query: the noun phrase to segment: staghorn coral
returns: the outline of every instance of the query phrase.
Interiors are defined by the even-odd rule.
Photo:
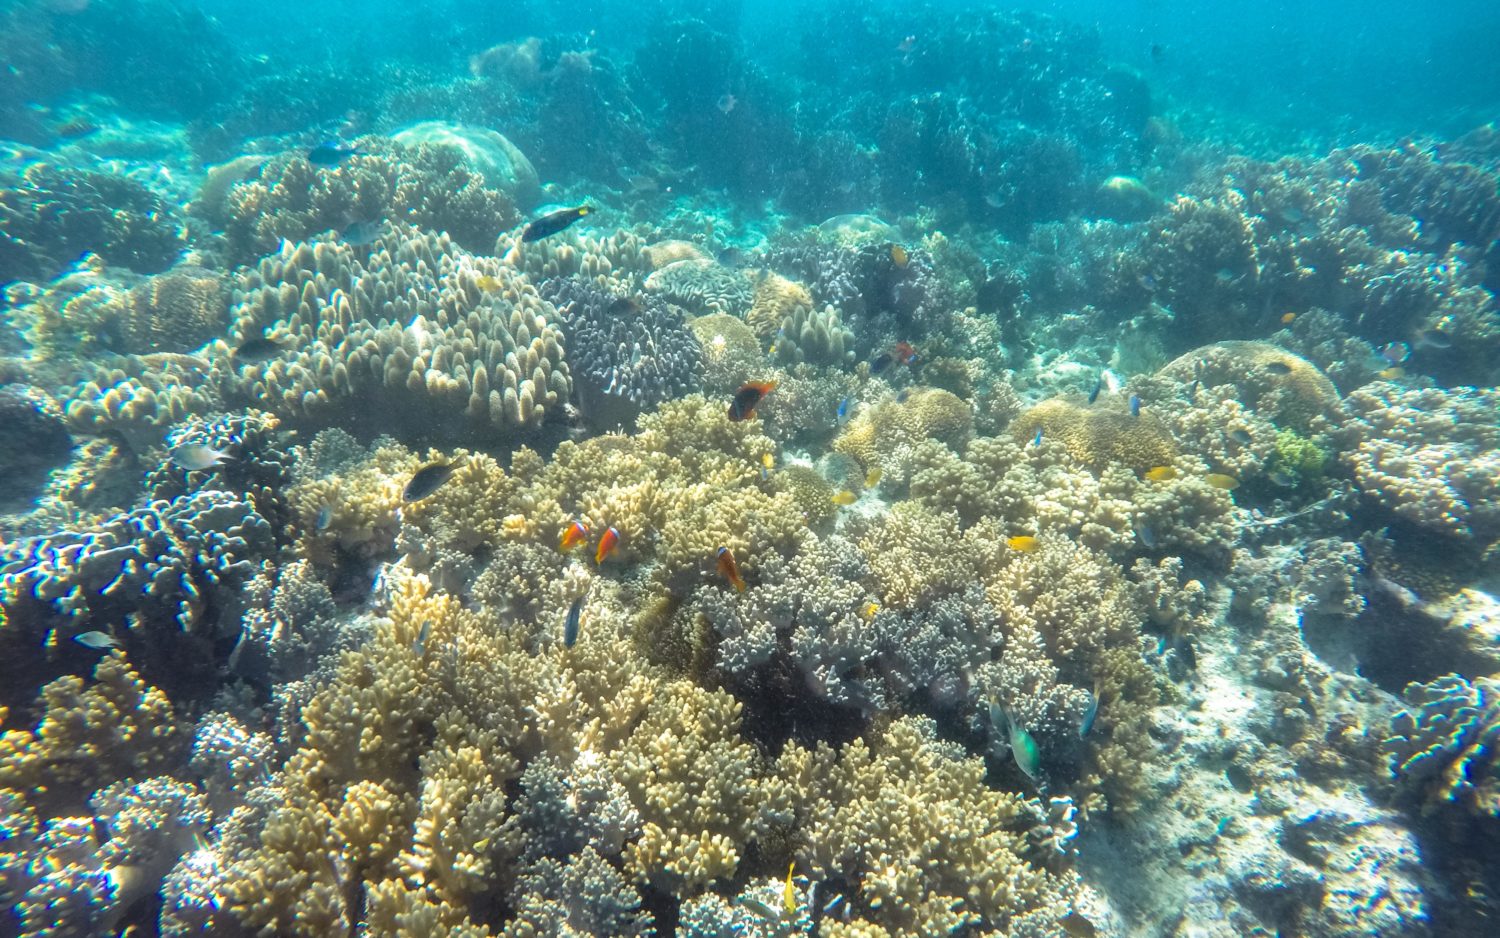
[[[898,720],[874,743],[858,740],[836,754],[824,744],[810,750],[788,745],[777,761],[778,772],[800,799],[795,811],[801,833],[796,857],[816,878],[846,881],[859,917],[884,929],[883,934],[914,936],[950,933],[965,926],[1008,931],[1030,921],[1058,920],[1066,916],[1085,890],[1072,871],[1050,872],[1037,857],[1025,832],[1034,829],[1045,809],[1014,794],[992,790],[984,784],[984,765],[950,743],[938,741],[932,722],[909,717]]]
[[[656,297],[620,298],[584,280],[558,278],[543,284],[542,296],[556,306],[569,338],[569,361],[584,414],[600,426],[629,425],[639,412],[699,388],[703,363],[702,349],[693,331],[684,327],[680,314]]]
[[[1435,531],[1484,544],[1500,536],[1500,433],[1492,416],[1500,396],[1491,390],[1471,389],[1451,390],[1405,388],[1390,382],[1376,382],[1353,393],[1346,400],[1351,416],[1340,436],[1344,461],[1351,467],[1358,487],[1406,520]]]
[[[473,251],[488,248],[499,233],[520,221],[515,208],[505,191],[487,184],[484,175],[467,165],[465,155],[458,147],[423,143],[412,148],[384,138],[368,137],[356,141],[361,152],[337,167],[318,167],[308,162],[301,153],[277,155],[263,164],[255,175],[231,185],[223,198],[222,213],[211,219],[223,225],[232,257],[243,263],[275,250],[282,241],[302,242],[330,229],[341,230],[353,222],[382,219],[445,233]]]
[[[1403,791],[1422,800],[1426,810],[1438,810],[1448,803],[1473,815],[1500,815],[1500,764],[1494,758],[1500,744],[1500,689],[1493,680],[1482,678],[1473,681],[1451,673],[1427,683],[1410,683],[1404,692],[1407,708],[1396,714],[1382,747],[1389,761],[1389,769]]]
[[[186,244],[186,232],[166,201],[136,181],[125,176],[74,170],[46,163],[34,163],[13,183],[0,188],[0,282],[14,280],[47,281],[81,254],[94,253],[105,263],[146,274],[166,270]]]
[[[550,320],[553,312],[523,277],[494,261],[470,256],[444,235],[421,234],[409,227],[391,228],[373,245],[362,250],[328,240],[289,245],[239,276],[233,312],[235,342],[269,334],[284,347],[278,356],[265,364],[220,365],[219,372],[226,397],[249,401],[284,416],[323,422],[335,417],[345,427],[371,424],[380,431],[429,435],[445,425],[453,433],[469,433],[477,421],[501,430],[534,428],[571,393],[571,377],[563,359],[562,336]],[[220,362],[227,362],[228,347],[219,346]]]

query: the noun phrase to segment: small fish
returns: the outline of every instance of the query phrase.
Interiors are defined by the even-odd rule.
[[[912,35],[908,35],[896,46],[896,51],[903,53],[910,53],[917,43],[917,35]]]
[[[872,619],[881,608],[879,603],[872,600],[865,603],[860,609],[858,615],[864,620],[868,622]]]
[[[1022,553],[1029,553],[1034,552],[1037,548],[1038,542],[1036,537],[1028,535],[1020,535],[1007,538],[1006,544],[1012,550]]]
[[[1200,380],[1195,378],[1190,387],[1188,396],[1192,400],[1196,400],[1197,393],[1200,385]]]
[[[1410,357],[1412,353],[1412,348],[1410,344],[1403,341],[1389,343],[1380,348],[1378,353],[1381,359],[1392,365],[1398,366],[1404,364]]]
[[[1033,437],[1031,445],[1034,447],[1039,447],[1043,440],[1044,432],[1043,427],[1038,426]]]
[[[844,489],[831,496],[831,500],[833,504],[844,507],[854,504],[858,499],[858,495],[850,489]]]
[[[1268,477],[1272,483],[1280,487],[1287,488],[1291,488],[1296,487],[1299,483],[1298,477],[1292,473],[1282,469],[1277,469],[1269,472]]]
[[[457,462],[439,462],[428,464],[418,469],[402,490],[402,501],[408,503],[419,501],[431,495],[451,477],[457,468]]]
[[[736,391],[728,410],[728,419],[732,421],[742,421],[754,416],[756,406],[778,386],[775,380],[765,382],[747,382]]]
[[[722,546],[717,550],[717,570],[738,592],[745,592],[747,585],[741,574],[734,556],[728,547]]]
[[[575,549],[585,543],[590,535],[590,531],[587,525],[577,520],[573,520],[565,527],[560,538],[559,547],[560,551],[566,553]]]
[[[1138,394],[1132,393],[1128,400],[1129,411],[1132,417],[1139,417],[1141,409],[1141,400]]]
[[[1096,377],[1096,381],[1089,394],[1087,400],[1088,405],[1092,405],[1096,402],[1102,391],[1104,386],[1102,375]]]
[[[1141,522],[1136,524],[1135,528],[1135,532],[1142,545],[1148,549],[1154,549],[1157,542],[1156,534],[1153,526],[1147,523]]]
[[[873,488],[877,486],[883,477],[883,471],[880,466],[876,466],[867,471],[864,481],[865,488]]]
[[[243,342],[231,352],[234,359],[241,362],[255,364],[265,363],[279,356],[286,349],[282,342],[261,336],[252,336]]]
[[[1176,478],[1178,474],[1174,467],[1168,466],[1157,466],[1149,470],[1144,474],[1144,478],[1151,481],[1158,482],[1170,481]]]
[[[1238,487],[1239,481],[1234,477],[1226,474],[1218,473],[1208,473],[1203,477],[1205,482],[1211,486],[1217,488],[1227,491],[1231,491]]]
[[[761,462],[764,469],[769,470],[773,469],[775,465],[775,457],[770,453],[768,452],[763,454]]]
[[[789,865],[785,881],[783,895],[783,909],[787,916],[795,915],[798,905],[793,880],[793,874],[796,862],[792,861]]]
[[[1091,694],[1089,702],[1082,715],[1078,730],[1079,739],[1087,737],[1095,722],[1100,702],[1098,682]]]
[[[1235,279],[1235,275],[1233,271],[1228,268],[1221,268],[1215,273],[1215,280],[1221,284],[1227,284],[1231,282]]]
[[[734,900],[750,911],[773,923],[779,921],[781,917],[777,911],[759,900],[748,896],[740,895]]]
[[[1280,322],[1284,325],[1291,325],[1296,319],[1298,315],[1294,312],[1286,312],[1280,318]]]
[[[176,446],[170,452],[170,458],[179,468],[190,471],[203,471],[233,460],[227,452],[202,443],[189,443]]]
[[[308,162],[318,166],[337,166],[354,156],[359,155],[363,152],[358,147],[345,146],[333,141],[329,141],[318,145],[307,152],[306,158]]]
[[[920,359],[919,353],[914,346],[906,341],[896,342],[891,351],[893,358],[897,364],[909,366],[917,364]]]
[[[1290,374],[1292,370],[1291,365],[1284,361],[1277,360],[1267,363],[1265,367],[1266,371],[1273,375],[1280,376],[1284,376]]]
[[[853,398],[845,397],[840,402],[836,411],[836,419],[837,425],[841,427],[847,424],[852,415],[854,404]]]
[[[596,550],[596,564],[602,564],[605,559],[617,551],[620,536],[616,528],[611,526],[603,533]]]
[[[592,212],[591,206],[585,204],[574,207],[561,209],[547,214],[528,223],[523,229],[520,236],[520,243],[531,243],[562,231]]]
[[[1017,724],[1005,709],[992,702],[990,706],[991,721],[996,727],[1005,726],[1012,755],[1018,767],[1032,782],[1037,782],[1040,768],[1040,756],[1038,747],[1032,735]]]
[[[1436,326],[1419,331],[1416,338],[1416,346],[1441,350],[1446,350],[1453,347],[1453,339],[1452,334],[1440,326]]]
[[[1098,932],[1097,928],[1092,922],[1074,909],[1060,919],[1058,923],[1071,938],[1096,938]],[[1153,46],[1153,51],[1158,47]]]
[[[1252,435],[1246,430],[1242,428],[1236,428],[1228,432],[1229,438],[1234,442],[1240,445],[1245,446],[1251,445],[1253,441]]]
[[[102,650],[119,648],[120,644],[112,635],[99,631],[89,631],[73,636],[74,640],[85,647],[95,650]]]
[[[1377,372],[1377,376],[1386,380],[1397,380],[1405,377],[1407,373],[1405,369],[1399,365],[1388,367]]]
[[[908,266],[909,260],[909,255],[902,245],[892,243],[889,249],[889,255],[892,262],[897,269],[904,269]]]
[[[717,107],[723,114],[727,115],[732,112],[737,104],[737,98],[732,94],[726,93],[719,98],[716,104]]]
[[[352,222],[340,232],[339,238],[345,243],[354,246],[365,246],[373,243],[379,238],[383,225],[381,219]]]
[[[870,361],[870,373],[873,375],[878,375],[885,371],[894,361],[894,357],[888,352],[882,352]]]
[[[570,648],[574,646],[579,636],[581,614],[585,597],[580,595],[571,604],[566,615],[564,622],[563,640],[565,647]]]
[[[425,646],[431,634],[432,626],[431,620],[424,620],[420,628],[412,647],[415,655],[418,657],[423,657],[425,652]]]
[[[320,507],[314,519],[314,530],[318,532],[326,531],[330,527],[333,517],[333,507],[331,503],[325,502]]]
[[[497,278],[486,273],[475,278],[475,286],[482,291],[488,293],[492,293],[500,291],[503,287],[502,282]]]

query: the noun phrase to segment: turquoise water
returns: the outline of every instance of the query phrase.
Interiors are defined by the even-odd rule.
[[[0,9],[0,935],[1429,936],[1489,934],[1500,880],[1500,419],[1499,11],[1489,4],[1115,4],[353,3],[19,0]]]

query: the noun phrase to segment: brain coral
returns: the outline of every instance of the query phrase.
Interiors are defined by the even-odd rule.
[[[504,430],[535,427],[571,394],[571,377],[563,358],[562,335],[551,322],[553,312],[524,277],[492,259],[476,258],[454,245],[448,237],[389,226],[373,247],[358,248],[328,239],[284,247],[241,275],[235,292],[233,343],[268,335],[282,351],[268,363],[237,363],[221,344],[219,365],[226,396],[250,401],[280,415],[398,435],[404,432],[430,437],[434,430],[467,433],[478,423]]]
[[[1040,429],[1044,440],[1054,440],[1062,443],[1071,457],[1097,472],[1111,465],[1123,465],[1140,472],[1173,462],[1177,449],[1162,423],[1146,408],[1136,417],[1125,411],[1105,406],[1085,406],[1068,399],[1051,399],[1040,403],[1016,417],[1011,426],[1012,435],[1019,441],[1031,441]]]
[[[667,264],[652,271],[643,284],[646,290],[697,315],[720,313],[743,316],[751,304],[752,296],[751,284],[742,272],[723,266],[712,260],[685,259]]]
[[[1325,430],[1338,420],[1341,412],[1338,392],[1330,380],[1312,363],[1275,345],[1251,341],[1226,341],[1204,346],[1184,354],[1163,367],[1158,374],[1184,385],[1196,381],[1208,389],[1227,384],[1235,388],[1235,397],[1244,407],[1279,426],[1310,434]]]

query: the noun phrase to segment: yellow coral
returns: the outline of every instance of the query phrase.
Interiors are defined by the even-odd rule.
[[[1310,435],[1326,429],[1341,411],[1339,393],[1326,375],[1308,360],[1269,343],[1254,341],[1223,341],[1195,349],[1177,358],[1162,368],[1157,374],[1184,384],[1197,380],[1205,389],[1224,384],[1233,386],[1240,403],[1263,418]]]
[[[925,439],[935,440],[954,450],[960,450],[966,446],[972,430],[972,412],[967,402],[948,391],[935,388],[913,389],[904,399],[883,401],[861,411],[848,425],[834,442],[834,451],[856,458],[865,469],[881,468],[887,477],[900,483],[908,480],[912,467],[913,450]]]
[[[1176,454],[1175,446],[1162,423],[1146,410],[1135,417],[1125,411],[1102,406],[1086,407],[1069,400],[1054,398],[1040,403],[1019,415],[1012,423],[1012,435],[1019,441],[1031,441],[1040,427],[1044,440],[1062,441],[1071,457],[1098,472],[1111,464],[1120,464],[1141,472],[1156,466],[1171,463]]]
[[[812,296],[804,285],[769,271],[759,271],[754,276],[754,288],[751,306],[744,319],[753,332],[763,341],[770,339],[790,316],[798,309],[810,312],[813,305]]]

